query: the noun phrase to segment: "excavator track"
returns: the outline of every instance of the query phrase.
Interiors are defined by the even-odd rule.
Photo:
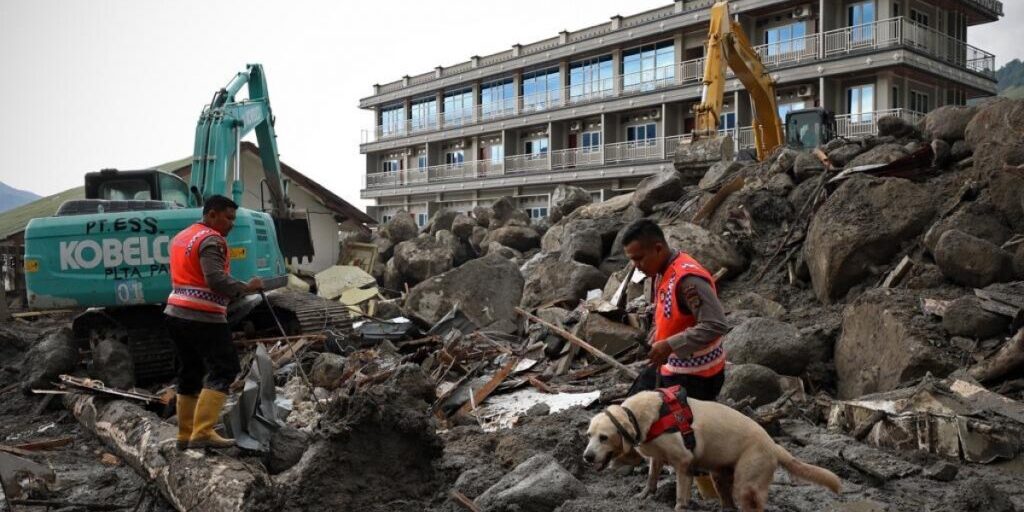
[[[316,334],[329,330],[340,336],[349,336],[352,331],[352,320],[349,314],[349,309],[338,302],[326,299],[313,294],[282,289],[268,293],[267,297],[281,321],[290,334]]]

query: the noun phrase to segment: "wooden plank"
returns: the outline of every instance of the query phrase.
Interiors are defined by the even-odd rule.
[[[30,457],[34,455],[39,455],[27,450],[21,449],[16,447],[5,445],[0,445],[0,451],[23,457]]]
[[[888,275],[885,279],[882,285],[883,288],[891,288],[898,285],[906,276],[914,266],[913,260],[908,256],[904,256],[902,260],[897,265]]]
[[[556,392],[547,384],[533,376],[528,377],[528,382],[535,388],[544,393],[552,394]]]
[[[734,179],[724,186],[706,203],[702,206],[694,216],[691,222],[694,224],[699,224],[704,220],[714,214],[718,207],[732,194],[742,189],[745,184],[745,180],[742,176]]]
[[[486,384],[474,392],[471,400],[466,403],[456,412],[454,416],[462,415],[469,412],[484,401],[509,375],[519,362],[518,358],[513,357],[502,368],[498,370]]]
[[[546,326],[551,331],[561,336],[571,343],[577,346],[605,362],[622,371],[632,378],[636,378],[638,374],[636,371],[626,366],[607,354],[562,328],[545,321],[540,318],[535,316],[520,308],[516,308],[517,313],[533,321]]]
[[[41,450],[49,450],[69,445],[73,443],[74,437],[67,437],[52,439],[29,442],[15,445],[12,447],[22,450],[32,451]]]
[[[449,494],[449,497],[459,506],[471,512],[481,512],[481,509],[470,499],[462,493],[453,489]]]
[[[74,311],[70,309],[59,309],[57,310],[37,311],[23,312],[10,314],[12,318],[29,318],[41,316],[57,315],[62,314],[71,313]]]

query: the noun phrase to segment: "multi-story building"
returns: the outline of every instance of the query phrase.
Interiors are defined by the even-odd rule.
[[[677,0],[671,5],[627,17],[615,16],[609,22],[507,50],[372,88],[374,94],[361,100],[360,107],[374,111],[375,127],[365,133],[360,149],[367,157],[363,198],[375,200],[368,213],[383,222],[401,208],[414,214],[421,226],[435,210],[444,207],[465,211],[508,194],[534,217],[547,216],[550,194],[558,183],[582,186],[598,200],[633,189],[643,177],[670,167],[676,146],[693,130],[692,106],[700,101],[705,43],[712,0]],[[914,121],[932,109],[996,93],[994,56],[966,43],[967,27],[998,21],[1004,9],[998,0],[731,0],[731,10],[776,81],[780,116],[793,109],[820,106],[836,113],[838,133],[845,136],[874,133],[878,118],[894,114]],[[720,125],[744,148],[752,144],[750,98],[735,78],[730,79]]]

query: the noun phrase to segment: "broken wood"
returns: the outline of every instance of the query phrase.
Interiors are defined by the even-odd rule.
[[[471,394],[471,400],[466,403],[456,412],[454,416],[464,415],[481,404],[508,376],[519,363],[519,358],[511,358],[502,368],[498,370],[486,384]]]
[[[1000,348],[995,354],[972,367],[968,370],[968,374],[978,382],[985,383],[1012,374],[1024,366],[1024,329],[1022,329]]]
[[[551,394],[556,392],[547,384],[533,376],[528,378],[528,382],[535,388],[541,392]]]
[[[887,276],[883,282],[882,287],[885,288],[891,288],[900,284],[914,266],[913,260],[908,256],[904,256],[902,260],[897,265]]]
[[[3,280],[0,280],[0,322],[5,322],[10,320],[11,316],[8,305],[5,284],[4,286]]]
[[[633,379],[639,375],[636,371],[626,366],[607,354],[562,328],[541,319],[520,308],[516,308],[517,313],[533,321],[541,324],[547,327],[550,331],[555,333],[577,346],[605,362],[622,371]]]
[[[732,194],[742,189],[745,184],[745,179],[741,176],[733,179],[712,196],[710,200],[701,207],[691,220],[693,224],[699,224],[704,220],[714,214],[718,207]]]
[[[931,315],[940,317],[944,317],[948,308],[952,303],[952,301],[943,300],[926,298],[921,298],[921,306],[922,312],[926,315]]]
[[[132,507],[132,505],[119,505],[100,503],[77,502],[53,500],[25,499],[13,499],[9,501],[10,505],[17,505],[29,507],[65,508],[84,509],[97,512],[121,510]]]
[[[0,452],[4,452],[23,457],[30,457],[34,455],[39,455],[27,450],[23,449],[12,446],[4,445],[0,445]]]
[[[72,444],[75,438],[69,436],[61,438],[29,442],[16,445],[12,447],[22,450],[32,451],[41,450],[51,450],[55,448],[63,447]]]
[[[450,498],[458,505],[471,512],[481,512],[481,509],[470,499],[462,493],[456,490],[452,490],[449,494]]]
[[[172,442],[177,433],[176,427],[163,421],[156,415],[126,400],[111,400],[82,393],[72,393],[64,397],[64,404],[83,427],[93,433],[113,452],[145,479],[156,484],[161,494],[178,510],[201,512],[250,510],[256,506],[257,497],[270,490],[270,477],[257,465],[247,464],[235,458],[210,453],[200,455],[193,451],[178,451]]]
[[[851,432],[851,436],[858,441],[862,441],[874,427],[874,425],[883,420],[887,415],[885,411],[879,410],[875,410],[864,422],[859,425]]]
[[[10,317],[20,319],[63,314],[72,313],[74,310],[66,309],[61,309],[57,310],[35,311],[14,313]]]
[[[1024,296],[1015,295],[993,291],[980,289],[975,289],[974,293],[981,301],[981,307],[987,311],[1013,318],[1024,308]]]

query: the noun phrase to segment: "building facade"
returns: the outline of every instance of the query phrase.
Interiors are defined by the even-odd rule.
[[[373,111],[376,126],[366,131],[359,151],[367,156],[362,198],[374,200],[367,213],[383,222],[400,210],[410,211],[421,225],[440,207],[464,211],[512,195],[533,218],[547,217],[551,191],[564,182],[585,188],[598,201],[634,189],[643,177],[671,167],[676,146],[693,130],[692,107],[700,101],[711,0],[676,0],[672,5],[628,17],[614,16],[609,22],[501,52],[374,87],[373,95],[360,100],[360,107]],[[895,115],[914,121],[938,106],[964,104],[968,99],[996,94],[994,55],[967,44],[967,27],[997,21],[1003,14],[1001,1],[987,0],[731,0],[731,10],[775,80],[780,116],[791,110],[820,106],[836,113],[838,135],[847,136],[875,133],[879,117]],[[731,134],[740,148],[753,145],[751,101],[740,83],[730,77],[719,128]]]

